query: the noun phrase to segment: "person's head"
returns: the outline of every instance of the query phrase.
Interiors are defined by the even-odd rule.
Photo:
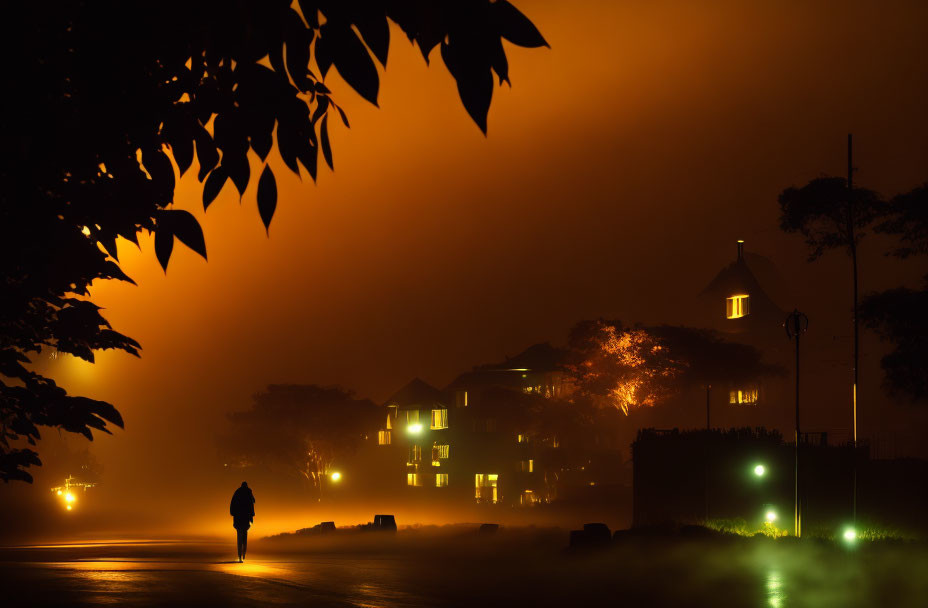
[[[247,482],[243,481],[241,485],[242,488],[248,488]]]

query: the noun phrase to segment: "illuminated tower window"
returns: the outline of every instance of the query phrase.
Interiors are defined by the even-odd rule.
[[[448,428],[448,409],[433,409],[431,413],[431,429],[444,429]]]
[[[378,445],[391,445],[391,431],[387,430],[380,430],[378,433]]]
[[[726,299],[726,315],[728,319],[734,319],[746,316],[750,313],[750,304],[749,295],[735,295]]]
[[[435,487],[447,487],[449,482],[448,481],[448,474],[440,473],[435,475]]]
[[[450,446],[446,444],[434,444],[432,448],[432,459],[433,461],[441,459],[445,459],[449,458]]]
[[[419,475],[416,473],[407,473],[407,486],[421,486]]]

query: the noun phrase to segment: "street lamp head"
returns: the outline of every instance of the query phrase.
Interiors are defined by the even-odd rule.
[[[851,543],[855,542],[857,538],[856,530],[851,527],[847,527],[843,533],[843,537],[846,542]]]
[[[411,424],[407,427],[407,431],[412,434],[420,434],[424,426],[420,423],[414,423],[416,424]]]
[[[336,471],[336,472],[331,473],[330,478],[333,482],[338,482],[341,478],[342,477],[341,473]]]
[[[761,464],[757,464],[754,468],[753,471],[756,477],[762,477],[765,475],[766,471],[765,466]]]
[[[768,523],[772,523],[777,519],[777,515],[776,512],[771,509],[766,512],[765,516],[766,520]]]

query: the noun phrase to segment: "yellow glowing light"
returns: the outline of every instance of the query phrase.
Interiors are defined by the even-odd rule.
[[[75,502],[76,498],[73,494],[72,495],[69,491],[65,496],[65,501],[69,503]]]
[[[419,423],[414,423],[416,424],[411,424],[407,427],[407,431],[412,434],[420,434],[423,428],[423,425]]]
[[[73,510],[72,509],[72,505],[67,505],[66,508],[69,511]]]
[[[749,295],[745,294],[737,294],[726,299],[726,315],[728,319],[742,318],[750,313],[750,304]]]
[[[773,522],[777,519],[777,515],[775,511],[771,510],[768,510],[765,516],[767,521],[768,522],[772,523]]]
[[[57,495],[60,496],[64,493],[61,490],[57,490]]]
[[[848,542],[852,542],[856,541],[857,537],[856,531],[852,528],[848,528],[844,531],[843,536],[844,540]]]
[[[754,467],[753,471],[756,476],[761,477],[765,475],[766,471],[765,467],[761,464],[759,464]]]
[[[333,482],[338,482],[341,478],[342,476],[340,472],[335,472],[331,473],[330,477]]]
[[[88,226],[84,226],[81,231],[83,235],[89,237],[91,233],[90,229]]]

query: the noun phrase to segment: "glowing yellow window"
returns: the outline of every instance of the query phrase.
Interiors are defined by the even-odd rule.
[[[416,473],[407,473],[407,486],[419,486],[420,484],[419,475]]]
[[[730,404],[754,404],[758,402],[758,389],[747,389],[745,390],[730,390]]]
[[[410,446],[409,451],[409,462],[414,463],[420,461],[422,457],[422,451],[420,446],[415,444]]]
[[[445,445],[434,444],[432,450],[432,457],[433,461],[441,459],[445,459],[449,458],[450,445],[444,444]]]
[[[419,423],[419,410],[407,410],[406,415],[407,425]]]
[[[499,499],[498,492],[498,474],[475,474],[475,496],[478,502],[485,502],[493,504],[497,503]]]
[[[750,313],[750,304],[749,295],[744,294],[740,295],[735,295],[726,299],[726,315],[728,319],[734,319],[746,316]]]
[[[448,487],[448,474],[440,473],[435,475],[435,483],[436,487]]]
[[[530,460],[525,460],[521,461],[521,472],[532,473],[533,471],[533,459],[528,459]]]
[[[378,445],[391,445],[391,431],[387,430],[380,430],[378,433]]]
[[[448,428],[448,409],[433,409],[431,415],[431,429],[444,429]]]

